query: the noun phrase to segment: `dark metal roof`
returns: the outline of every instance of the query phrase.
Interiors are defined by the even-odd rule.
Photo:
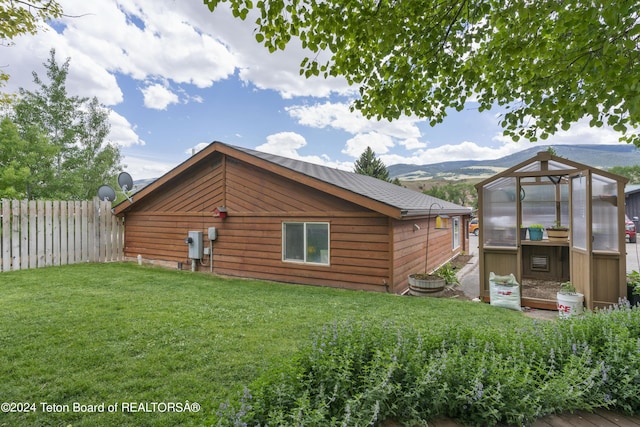
[[[235,146],[229,147],[266,161],[319,180],[324,182],[396,208],[402,212],[402,216],[414,216],[445,213],[456,214],[467,214],[471,213],[472,208],[462,206],[387,182],[382,180],[352,172],[345,171],[254,150]]]

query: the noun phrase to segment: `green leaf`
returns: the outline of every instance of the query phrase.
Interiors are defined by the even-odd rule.
[[[528,128],[528,123],[537,123],[547,136],[559,129],[568,131],[576,121],[588,115],[591,126],[602,126],[601,111],[607,111],[607,122],[617,123],[628,118],[624,128],[640,125],[640,105],[630,101],[638,96],[637,65],[640,61],[636,41],[640,33],[636,2],[610,2],[603,8],[601,3],[578,0],[532,2],[528,0],[465,2],[433,0],[396,2],[380,2],[333,0],[286,1],[281,0],[263,1],[229,0],[235,16],[244,19],[250,9],[258,8],[262,18],[256,23],[265,38],[255,38],[271,52],[284,49],[292,37],[298,37],[305,50],[329,56],[326,67],[300,70],[307,77],[316,76],[320,70],[326,76],[342,76],[349,82],[363,89],[354,105],[366,116],[393,119],[402,114],[426,118],[434,125],[442,121],[449,110],[462,110],[469,96],[477,96],[478,110],[482,112],[500,105],[507,110],[501,126],[521,133],[521,137],[538,138]]]

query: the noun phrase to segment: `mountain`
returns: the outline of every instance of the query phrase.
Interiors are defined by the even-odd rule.
[[[404,181],[439,178],[444,179],[470,179],[474,178],[483,179],[531,158],[541,151],[546,151],[542,146],[536,146],[496,160],[474,160],[445,162],[423,165],[395,164],[387,167],[391,178],[398,178]],[[634,146],[621,143],[617,145],[590,145],[586,144],[568,145],[555,145],[551,146],[558,156],[601,169],[608,169],[615,166],[632,166],[640,164],[640,150]]]

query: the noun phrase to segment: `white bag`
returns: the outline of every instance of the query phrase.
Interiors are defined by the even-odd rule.
[[[498,276],[491,272],[490,273],[490,304],[494,306],[506,308],[521,311],[520,298],[520,287],[512,273],[507,276]]]

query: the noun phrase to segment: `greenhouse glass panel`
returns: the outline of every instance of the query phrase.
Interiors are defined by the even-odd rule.
[[[498,179],[489,185],[483,187],[483,191],[482,234],[484,245],[491,246],[495,246],[516,247],[516,232],[519,228],[517,222],[517,208],[518,198],[516,188],[516,179],[512,176]]]
[[[587,187],[587,178],[582,176],[574,178],[572,182],[572,213],[573,217],[572,226],[573,229],[572,234],[573,238],[572,243],[574,247],[586,250],[587,244],[587,199],[586,195]]]
[[[592,218],[593,250],[614,251],[619,251],[618,216],[617,185],[616,181],[593,173],[592,178]]]

